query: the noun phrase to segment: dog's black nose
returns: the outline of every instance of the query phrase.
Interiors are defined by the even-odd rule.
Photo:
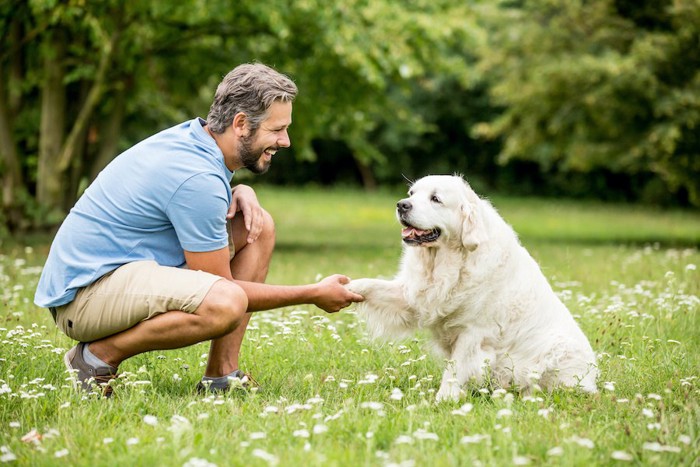
[[[411,210],[412,206],[412,204],[407,200],[402,200],[397,203],[397,209],[399,213],[405,213]]]

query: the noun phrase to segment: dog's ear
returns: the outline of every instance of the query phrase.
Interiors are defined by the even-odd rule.
[[[462,207],[462,214],[463,216],[461,240],[464,247],[471,251],[475,250],[480,244],[487,240],[487,237],[484,225],[479,212],[478,211],[478,205],[469,203]]]
[[[482,201],[476,193],[470,187],[466,180],[462,179],[465,188],[462,209],[462,233],[461,238],[463,246],[470,251],[474,250],[483,242],[487,240],[487,232],[482,218],[482,214],[480,205]]]

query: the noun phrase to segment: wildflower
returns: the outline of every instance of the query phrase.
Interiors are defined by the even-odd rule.
[[[690,436],[686,435],[680,435],[678,439],[678,440],[684,444],[689,445],[690,445],[691,441],[691,440]]]
[[[502,409],[498,411],[496,415],[497,418],[503,418],[512,416],[513,412],[509,409]]]
[[[452,411],[451,414],[454,415],[464,416],[468,414],[473,408],[473,404],[469,403],[467,403],[463,405],[458,409]]]
[[[632,461],[634,457],[630,454],[624,451],[614,451],[611,455],[612,458],[616,460],[625,461]]]
[[[315,434],[319,434],[324,433],[328,431],[328,427],[326,425],[316,424],[313,428],[313,433]]]
[[[309,438],[310,434],[308,430],[302,429],[300,430],[295,430],[293,433],[293,437]]]
[[[32,429],[32,430],[24,435],[21,439],[21,441],[26,442],[30,442],[37,443],[41,441],[42,437],[42,436],[36,429]]]
[[[462,437],[460,441],[461,444],[476,444],[481,442],[482,441],[490,439],[490,435],[484,434],[477,434],[475,435]]]
[[[307,399],[307,404],[319,404],[324,402],[324,399],[320,397],[317,394],[317,396],[308,400]]]
[[[0,462],[7,463],[17,460],[17,458],[15,454],[11,451],[9,447],[5,446],[0,446]]]
[[[109,437],[108,438],[104,438],[103,440],[103,444],[109,444],[113,442],[114,440],[113,438]]]
[[[277,457],[261,449],[255,449],[252,453],[253,456],[261,459],[267,462],[271,465],[276,465],[279,461]]]
[[[390,397],[393,400],[401,400],[404,396],[403,392],[398,388],[394,388]]]
[[[56,451],[54,455],[57,458],[59,458],[67,456],[69,453],[68,449],[61,449],[63,450]]]
[[[648,450],[656,452],[680,452],[680,448],[672,446],[668,446],[662,445],[657,442],[648,442],[643,444],[642,448],[645,450]]]
[[[424,440],[431,440],[438,441],[438,435],[434,433],[428,432],[426,430],[422,429],[417,429],[413,434],[413,435],[415,439]]]
[[[530,464],[530,459],[526,457],[522,456],[517,456],[513,458],[513,464],[516,465],[526,465]]]
[[[249,437],[251,440],[255,440],[262,439],[266,438],[266,433],[264,432],[252,432]]]
[[[371,374],[367,374],[363,380],[358,381],[357,385],[369,384],[373,384],[377,381],[379,377],[377,375]]]
[[[216,464],[211,463],[208,461],[204,459],[194,457],[194,458],[189,459],[184,465],[183,463],[183,467],[216,467]]]
[[[135,437],[134,437],[127,439],[126,443],[128,445],[126,446],[131,446],[135,445],[139,443],[139,438]]]
[[[383,403],[379,402],[364,402],[359,406],[362,408],[367,408],[375,411],[379,411],[383,409]]]
[[[654,416],[654,414],[652,410],[647,408],[643,408],[642,411],[642,415],[648,418],[653,418]]]
[[[563,448],[559,446],[555,446],[547,451],[547,456],[557,457],[562,455],[564,451],[563,452]]]
[[[579,446],[591,449],[594,448],[594,442],[589,439],[585,438],[581,438],[577,436],[573,436],[570,440],[571,441],[579,445]]]
[[[144,423],[151,426],[157,426],[158,422],[158,420],[156,416],[150,415],[145,415],[143,418]]]
[[[412,437],[408,435],[401,435],[395,440],[395,444],[413,444],[414,441]]]
[[[614,391],[615,389],[615,382],[614,382],[608,381],[610,382],[605,382],[603,386],[604,388],[605,389],[609,391]]]

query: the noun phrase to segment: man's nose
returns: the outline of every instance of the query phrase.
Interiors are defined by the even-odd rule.
[[[284,130],[280,135],[277,141],[277,145],[281,147],[290,147],[291,145],[291,141],[287,130]]]

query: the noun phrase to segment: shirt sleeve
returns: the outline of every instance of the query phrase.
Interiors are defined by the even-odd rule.
[[[189,178],[177,190],[166,207],[166,213],[174,228],[181,245],[184,250],[195,252],[215,251],[228,246],[228,234],[226,228],[226,215],[230,202],[230,188],[220,178],[213,174],[202,173]]]

